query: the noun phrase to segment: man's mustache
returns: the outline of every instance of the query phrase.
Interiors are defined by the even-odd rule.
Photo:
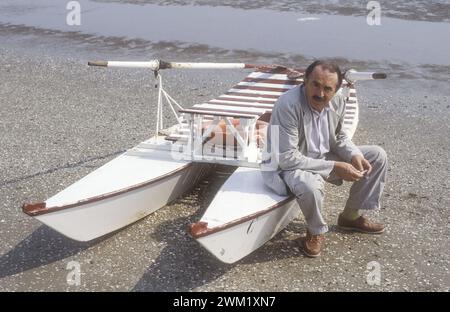
[[[323,101],[326,99],[324,97],[314,96],[313,95],[313,99],[317,101]]]

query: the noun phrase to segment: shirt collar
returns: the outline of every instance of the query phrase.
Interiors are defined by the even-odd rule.
[[[327,113],[330,108],[330,102],[327,104],[321,112],[319,112],[312,107],[309,102],[310,101],[307,101],[308,105],[309,108],[312,113],[317,115],[320,116]]]

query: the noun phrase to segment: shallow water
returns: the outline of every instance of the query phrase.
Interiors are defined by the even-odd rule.
[[[14,1],[5,0],[0,3],[0,29],[11,31],[37,33],[42,30],[52,33],[77,35],[79,40],[101,38],[104,44],[112,47],[133,49],[145,46],[158,50],[158,45],[164,49],[170,47],[182,53],[175,56],[178,60],[185,60],[184,50],[197,56],[215,54],[217,61],[225,55],[238,57],[235,61],[266,58],[269,62],[302,63],[317,57],[334,58],[345,64],[390,69],[401,73],[429,77],[445,77],[450,71],[450,23],[446,22],[447,14],[442,15],[442,10],[448,7],[448,1],[427,2],[414,0],[409,8],[397,1],[392,2],[384,9],[382,4],[381,26],[371,26],[367,25],[365,2],[357,1],[316,1],[309,3],[302,1],[145,1],[99,1],[81,0],[81,26],[69,26],[66,22],[66,1],[50,0],[33,1],[29,0]],[[413,15],[423,11],[430,21],[423,21],[423,14],[415,20]],[[434,18],[441,13],[442,19]]]
[[[210,6],[226,6],[241,9],[259,9],[261,8],[280,11],[300,12],[316,14],[348,15],[361,16],[367,15],[367,1],[355,0],[280,0],[276,1],[270,0],[254,0],[250,1],[246,0],[94,0],[98,2],[117,3],[150,4],[167,5],[187,5]],[[450,22],[450,1],[446,0],[413,0],[407,1],[395,0],[389,1],[380,1],[384,16],[403,19],[438,22]]]

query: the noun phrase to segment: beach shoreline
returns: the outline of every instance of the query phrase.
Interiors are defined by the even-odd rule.
[[[450,291],[450,234],[449,230],[450,182],[448,177],[450,90],[447,81],[416,79],[361,82],[357,88],[361,109],[360,123],[355,138],[356,144],[374,144],[382,146],[388,153],[390,167],[381,210],[370,215],[388,225],[387,233],[380,236],[342,233],[335,228],[336,217],[345,203],[349,184],[339,188],[327,184],[324,216],[332,229],[327,236],[327,246],[321,258],[312,260],[303,256],[295,241],[306,230],[301,216],[267,244],[234,265],[223,265],[200,247],[187,233],[187,225],[198,220],[217,189],[232,170],[222,167],[187,195],[138,222],[114,234],[91,243],[80,243],[69,240],[21,212],[21,203],[43,200],[61,190],[109,160],[119,153],[150,137],[152,133],[156,94],[152,74],[144,70],[124,70],[89,68],[85,62],[90,58],[117,56],[118,52],[107,52],[96,44],[87,44],[71,55],[69,46],[59,47],[38,42],[38,38],[16,37],[0,48],[0,118],[2,154],[0,166],[0,195],[2,199],[0,262],[0,291],[376,291]],[[213,71],[177,72],[163,72],[167,89],[186,106],[212,98],[243,77],[246,73],[231,71],[221,72]],[[70,260],[80,263],[82,275],[81,286],[69,285],[66,279]],[[375,260],[381,265],[382,277],[380,285],[367,284],[368,264]],[[160,50],[160,58],[175,55]],[[129,52],[123,58],[136,56]]]

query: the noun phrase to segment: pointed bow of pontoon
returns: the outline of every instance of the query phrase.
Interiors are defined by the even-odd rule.
[[[296,200],[291,196],[278,196],[265,186],[259,169],[241,167],[234,172],[220,189],[202,217],[200,221],[191,225],[191,235],[205,248],[221,261],[227,263],[232,263],[241,259],[257,249],[269,240],[290,223],[299,214],[300,210]]]
[[[168,154],[157,151],[143,151],[139,154],[133,149],[111,161],[42,203],[26,204],[22,207],[24,212],[66,236],[77,241],[89,241],[124,227],[144,217],[169,203],[189,190],[202,175],[206,173],[208,166],[184,161],[174,161]]]

